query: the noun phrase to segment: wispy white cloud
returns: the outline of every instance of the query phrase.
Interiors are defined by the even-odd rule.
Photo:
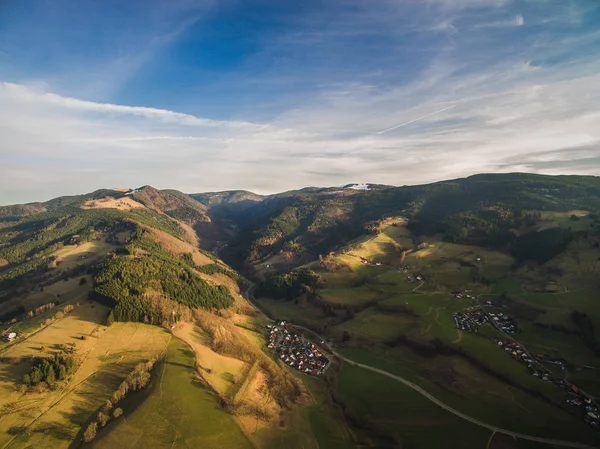
[[[0,82],[0,90],[4,98],[11,98],[16,101],[34,103],[66,110],[126,116],[135,116],[177,124],[193,126],[219,126],[242,127],[260,129],[269,128],[266,126],[253,124],[248,122],[213,120],[163,109],[135,106],[131,106],[97,102],[88,101],[62,96],[52,93],[37,92],[22,85],[12,83]]]
[[[166,135],[163,113],[132,114],[129,107],[83,107],[64,98],[36,92],[18,85],[19,95],[6,96],[6,89],[0,89],[0,131],[3,136],[0,153],[6,172],[0,181],[0,190],[7,195],[32,195],[27,189],[49,196],[108,186],[151,184],[190,191],[235,188],[247,188],[268,192],[307,185],[322,185],[361,180],[394,184],[418,183],[482,172],[526,170],[543,172],[554,171],[600,173],[600,166],[576,165],[571,161],[600,155],[600,114],[595,106],[600,97],[600,79],[599,75],[563,80],[548,79],[539,84],[506,85],[504,90],[485,94],[485,84],[490,77],[471,77],[472,96],[462,101],[457,97],[452,108],[442,102],[446,97],[438,94],[427,102],[400,110],[396,105],[406,103],[410,89],[376,94],[367,89],[354,99],[345,98],[332,108],[316,102],[313,109],[290,115],[266,127],[238,126],[234,123],[214,127],[212,122],[198,118],[169,121]],[[423,117],[393,133],[373,134],[372,129],[390,122],[393,114],[408,121]],[[444,86],[458,92],[469,89],[469,80],[463,78]],[[447,109],[437,115],[423,116],[427,110]],[[586,152],[574,153],[572,147],[586,147]],[[88,176],[93,167],[96,176]]]
[[[494,22],[485,22],[479,23],[474,25],[474,28],[495,28],[516,27],[525,26],[525,19],[521,14],[517,14],[513,19],[493,21]]]
[[[332,185],[360,181],[396,184],[420,183],[484,172],[529,171],[533,172],[600,174],[600,62],[592,55],[600,40],[600,33],[580,31],[567,22],[542,23],[542,3],[537,16],[531,9],[519,10],[523,3],[470,0],[429,0],[425,9],[413,2],[389,0],[384,9],[336,17],[337,22],[282,35],[251,63],[268,65],[275,54],[282,63],[258,78],[251,70],[225,80],[227,90],[246,85],[248,91],[263,89],[263,84],[283,86],[272,98],[252,101],[229,116],[244,118],[220,120],[189,111],[194,107],[144,107],[109,101],[88,101],[77,95],[58,92],[46,80],[0,83],[0,204],[89,191],[101,187],[151,185],[191,191],[243,188],[265,193],[312,185]],[[295,51],[319,61],[340,60],[341,76],[333,67],[286,65],[286,58]],[[382,49],[368,42],[360,55],[352,44],[363,35],[380,37],[393,23],[394,27]],[[286,87],[314,79],[312,90],[287,92]],[[258,119],[255,109],[270,107],[273,102],[278,107]],[[201,105],[204,97],[198,96],[189,100]],[[511,41],[512,34],[529,33]],[[381,30],[370,31],[380,22]],[[395,26],[400,20],[407,28]]]

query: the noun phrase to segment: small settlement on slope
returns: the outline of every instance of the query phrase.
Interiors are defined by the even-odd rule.
[[[266,325],[269,338],[268,348],[274,351],[284,363],[293,368],[311,375],[321,375],[326,371],[330,364],[330,360],[313,344],[300,335],[291,333],[290,329],[292,326],[284,321],[282,321],[275,325]]]

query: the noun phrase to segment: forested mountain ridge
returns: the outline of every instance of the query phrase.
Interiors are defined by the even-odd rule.
[[[515,243],[519,231],[531,230],[536,218],[530,211],[566,211],[578,209],[593,212],[600,210],[600,178],[591,176],[554,176],[517,174],[482,175],[418,186],[393,187],[349,192],[338,189],[324,189],[287,196],[271,196],[247,210],[240,216],[233,216],[241,232],[231,241],[224,255],[232,263],[253,263],[278,253],[288,258],[313,259],[368,231],[371,222],[401,214],[410,220],[410,227],[415,235],[442,234],[447,241],[507,248]]]
[[[552,176],[514,173],[510,174],[484,174],[423,185],[395,187],[369,184],[327,188],[314,187],[264,196],[245,191],[208,192],[188,195],[174,190],[159,190],[146,186],[132,191],[130,197],[152,210],[158,211],[192,227],[200,237],[202,248],[211,249],[228,242],[221,255],[238,268],[279,254],[292,265],[313,259],[369,231],[372,223],[390,216],[401,215],[409,219],[411,231],[416,235],[441,234],[446,241],[482,245],[508,249],[517,244],[518,235],[528,230],[534,230],[537,217],[531,211],[566,211],[579,209],[594,213],[600,210],[600,178],[591,176]],[[90,199],[104,196],[123,197],[125,193],[109,190],[99,190],[86,195],[59,198],[43,203],[1,207],[0,216],[15,219],[57,209],[66,204],[76,205]]]
[[[36,207],[7,208],[7,216],[0,218],[0,368],[3,374],[0,398],[0,438],[5,442],[24,439],[30,447],[73,447],[112,437],[118,424],[127,422],[126,436],[131,433],[130,423],[140,413],[147,424],[149,415],[143,407],[153,407],[155,396],[168,401],[180,414],[182,405],[191,405],[183,423],[175,413],[173,429],[193,432],[195,445],[205,437],[198,437],[198,425],[207,426],[228,447],[254,447],[237,419],[261,428],[271,426],[283,434],[275,424],[306,405],[301,399],[307,388],[283,366],[263,351],[260,340],[264,322],[255,320],[255,311],[242,297],[241,288],[248,288],[241,277],[213,254],[199,248],[195,230],[203,224],[213,226],[204,206],[178,191],[163,192],[147,186],[129,191],[101,191]],[[166,420],[157,414],[159,420],[147,426],[162,429]],[[173,440],[170,436],[165,447],[171,447]],[[124,401],[130,394],[135,402]],[[53,414],[60,407],[65,413]]]
[[[92,194],[72,197],[67,201],[53,201],[46,211],[19,218],[14,216],[0,220],[0,308],[9,313],[7,301],[15,295],[41,289],[59,279],[66,279],[83,274],[92,274],[99,297],[116,308],[115,319],[135,320],[157,315],[145,301],[153,297],[153,307],[157,308],[161,300],[171,301],[192,307],[222,308],[231,306],[234,302],[228,291],[202,278],[216,273],[229,274],[230,270],[210,254],[202,251],[190,244],[189,230],[184,223],[210,220],[203,213],[203,206],[185,195],[163,193],[149,187],[145,187],[128,196],[110,191],[97,191]],[[68,254],[80,252],[79,248],[90,248],[74,263],[65,261],[73,258]],[[128,303],[129,313],[121,312]],[[132,303],[134,308],[144,311],[131,311]],[[176,287],[185,285],[187,290]],[[118,202],[124,198],[130,202]],[[112,272],[111,277],[102,274]],[[57,206],[62,202],[68,205]]]

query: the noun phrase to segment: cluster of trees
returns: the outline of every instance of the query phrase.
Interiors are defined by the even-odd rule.
[[[287,273],[273,276],[269,278],[260,284],[257,289],[257,295],[269,297],[276,299],[284,299],[289,300],[297,298],[305,293],[313,293],[318,284],[321,280],[320,276],[312,270],[304,268]]]
[[[12,264],[22,262],[29,258],[38,258],[43,256],[46,248],[50,253],[58,247],[52,246],[61,243],[68,243],[76,234],[81,242],[85,240],[85,236],[92,236],[95,229],[114,226],[117,221],[123,218],[123,214],[113,209],[73,210],[69,209],[38,215],[33,217],[16,226],[16,230],[19,234],[18,241],[11,245],[0,250],[0,256]]]
[[[161,230],[175,237],[184,240],[184,233],[180,225],[175,221],[167,216],[148,209],[137,208],[130,211],[127,215],[128,218],[149,227]]]
[[[7,289],[19,284],[19,280],[24,276],[32,272],[38,272],[46,269],[51,261],[51,258],[47,257],[38,257],[16,265],[13,264],[7,265],[5,271],[0,270],[0,289]]]
[[[115,257],[104,262],[95,280],[94,295],[96,299],[114,306],[114,319],[118,321],[144,321],[151,317],[161,319],[151,307],[152,303],[148,297],[148,293],[156,292],[190,308],[202,307],[212,309],[223,309],[229,307],[235,302],[227,287],[210,285],[193,272],[185,262],[162,249],[157,243],[144,236],[142,231],[138,231],[127,246],[127,250],[133,257]],[[136,248],[145,250],[140,252]]]
[[[127,394],[131,392],[141,390],[147,386],[151,378],[151,372],[158,359],[154,358],[146,362],[139,363],[135,368],[120,385],[117,391],[114,392],[110,400],[107,401],[98,413],[95,420],[89,424],[84,432],[83,439],[86,442],[90,442],[96,437],[98,429],[104,427],[112,419],[119,418],[123,413],[123,409],[114,406],[124,399]]]
[[[134,304],[121,303],[117,305],[115,309],[111,310],[107,318],[107,325],[110,326],[116,321],[123,321],[123,316],[130,316],[139,317],[135,320],[148,324],[161,325],[167,328],[180,321],[190,321],[192,318],[192,313],[190,308],[171,299],[159,293],[154,292],[145,294],[136,300]],[[142,316],[138,313],[143,310],[147,311]],[[115,319],[115,310],[117,317],[120,319]]]
[[[76,368],[76,362],[74,357],[63,353],[58,353],[50,358],[45,358],[35,361],[30,372],[24,375],[23,383],[28,386],[33,386],[45,381],[50,386],[54,385],[57,381],[67,378]]]
[[[51,302],[35,308],[34,310],[30,310],[27,314],[27,318],[30,318],[38,315],[52,309],[58,304],[54,302]]]

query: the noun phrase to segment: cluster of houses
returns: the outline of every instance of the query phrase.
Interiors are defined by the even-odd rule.
[[[382,266],[382,263],[380,262],[373,262],[363,257],[360,257],[361,263],[363,265],[367,265]]]
[[[418,274],[419,275],[413,276],[408,275],[406,278],[406,281],[411,283],[416,282],[424,283],[424,279],[422,275]]]
[[[530,373],[548,383],[551,383],[565,391],[570,397],[565,401],[570,405],[581,407],[584,412],[583,418],[585,422],[596,429],[600,429],[600,413],[597,405],[592,398],[580,391],[578,387],[548,370],[543,364],[547,363],[559,366],[563,370],[565,370],[565,359],[550,357],[544,354],[528,354],[518,342],[508,340],[494,339],[493,341],[500,347],[512,355],[513,359],[527,366]]]
[[[469,290],[465,290],[463,291],[453,291],[452,294],[456,299],[466,298],[469,299],[476,299],[476,297],[472,295],[471,295]]]
[[[484,310],[478,307],[471,307],[459,312],[454,313],[453,316],[456,328],[462,330],[475,333],[478,332],[479,327],[488,322],[488,316]]]
[[[512,318],[507,316],[501,312],[488,312],[488,314],[490,321],[494,327],[503,332],[510,334],[514,334],[517,329],[517,321]]]
[[[292,326],[284,321],[280,321],[275,325],[266,325],[268,336],[268,348],[274,351],[284,363],[297,370],[316,376],[321,375],[326,371],[330,364],[330,360],[313,344],[302,336],[289,332]]]
[[[527,366],[530,372],[533,376],[542,378],[544,381],[551,382],[548,372],[541,366],[540,361],[528,354],[521,346],[518,342],[510,340],[494,339],[493,341],[507,352],[517,361]]]

